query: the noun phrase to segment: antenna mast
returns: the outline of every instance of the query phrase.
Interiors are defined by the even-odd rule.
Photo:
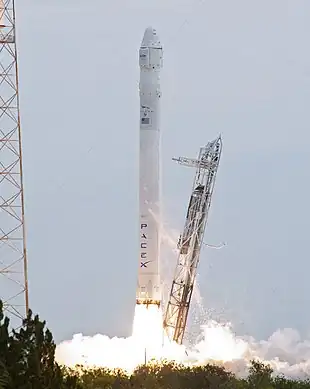
[[[24,318],[29,309],[28,294],[27,265],[24,218],[24,204],[22,158],[21,135],[19,107],[18,76],[15,19],[15,13],[14,0],[0,0],[0,298],[4,305],[4,313],[11,318]]]

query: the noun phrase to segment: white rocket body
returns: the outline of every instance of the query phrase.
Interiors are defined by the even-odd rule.
[[[163,65],[163,50],[157,34],[153,28],[149,27],[145,31],[139,53],[140,77],[140,143],[139,216],[140,221],[139,226],[139,259],[138,282],[136,297],[137,304],[144,304],[148,305],[153,304],[160,305],[162,297],[159,262],[160,250],[160,183],[160,99],[161,95],[160,86],[160,71]]]

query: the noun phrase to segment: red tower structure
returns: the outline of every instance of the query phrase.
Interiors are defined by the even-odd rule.
[[[29,307],[28,294],[27,267],[27,257],[25,239],[24,208],[23,176],[22,161],[21,131],[19,107],[18,78],[18,71],[16,41],[15,13],[14,0],[0,0],[0,298],[4,305],[5,314],[10,317],[24,318]]]

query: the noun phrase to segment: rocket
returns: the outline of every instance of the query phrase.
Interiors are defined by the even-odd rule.
[[[160,85],[160,71],[163,65],[163,50],[156,30],[149,26],[145,31],[139,51],[140,81],[139,87],[140,99],[140,145],[139,168],[139,257],[138,280],[136,295],[136,304],[155,305],[160,306],[162,297],[159,262],[160,250],[160,229],[159,225],[160,217],[160,100],[161,96]]]

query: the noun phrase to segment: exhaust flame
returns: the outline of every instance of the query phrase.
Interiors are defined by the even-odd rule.
[[[96,367],[120,368],[130,373],[139,365],[154,360],[159,361],[163,359],[182,361],[181,355],[185,355],[185,347],[172,344],[164,334],[162,320],[162,310],[156,305],[136,305],[132,336],[127,338],[110,338],[106,336],[98,334],[92,337],[88,337],[81,334],[74,335],[72,340],[63,342],[56,348],[56,358],[59,363],[72,367],[78,364],[88,367]]]

